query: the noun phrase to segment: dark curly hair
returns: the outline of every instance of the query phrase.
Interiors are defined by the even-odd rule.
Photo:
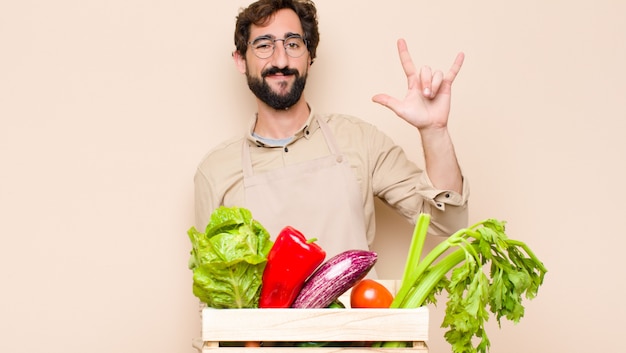
[[[306,41],[308,50],[312,61],[316,56],[316,51],[319,41],[319,32],[318,27],[317,10],[312,0],[260,0],[253,3],[246,8],[242,9],[236,19],[236,24],[234,36],[234,40],[237,52],[245,57],[248,45],[251,25],[262,25],[268,22],[275,13],[282,9],[292,9],[299,17],[304,32],[303,34]]]

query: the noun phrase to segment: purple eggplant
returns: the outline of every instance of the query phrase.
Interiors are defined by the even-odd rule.
[[[347,250],[331,258],[321,265],[306,281],[292,305],[293,308],[325,308],[338,298],[360,280],[364,278],[373,267],[377,260],[377,253],[372,251],[358,250]]]

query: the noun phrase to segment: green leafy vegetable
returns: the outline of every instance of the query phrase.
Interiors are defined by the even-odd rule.
[[[220,207],[213,212],[204,234],[192,227],[187,231],[192,244],[191,256],[189,262],[189,267],[193,272],[193,294],[210,307],[219,308],[254,308],[258,307],[263,272],[267,261],[267,255],[272,246],[269,233],[259,222],[253,219],[250,211],[244,208],[232,207]]]
[[[445,290],[449,295],[442,327],[450,329],[445,333],[445,340],[450,343],[454,353],[486,352],[489,348],[490,344],[485,328],[485,323],[489,318],[489,311],[495,315],[500,325],[502,317],[517,323],[524,315],[523,297],[534,299],[547,271],[543,264],[525,243],[508,238],[505,232],[505,223],[490,218],[472,226],[458,231],[434,248],[420,261],[423,244],[430,218],[428,214],[421,214],[417,222],[401,286],[391,306],[393,308],[416,308],[428,303],[436,304],[436,295]],[[384,342],[375,345],[379,347],[404,347],[406,342]],[[472,341],[475,337],[478,343],[475,347]]]

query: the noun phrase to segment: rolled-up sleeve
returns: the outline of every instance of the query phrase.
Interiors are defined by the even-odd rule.
[[[431,223],[429,229],[429,234],[440,236],[448,236],[460,229],[468,226],[468,210],[469,184],[466,178],[463,178],[462,191],[461,193],[449,190],[436,189],[430,181],[426,172],[421,174],[418,190],[418,194],[421,195],[424,201],[422,210],[411,215],[409,219],[415,221],[420,212],[431,214]]]
[[[420,213],[426,213],[431,215],[431,221],[428,234],[439,236],[448,236],[468,225],[468,209],[469,187],[467,179],[463,177],[462,193],[449,190],[436,189],[428,176],[427,172],[408,159],[404,151],[383,134],[379,133],[370,138],[370,148],[378,149],[376,160],[372,161],[374,179],[372,187],[375,195],[393,208],[410,222],[414,224]]]

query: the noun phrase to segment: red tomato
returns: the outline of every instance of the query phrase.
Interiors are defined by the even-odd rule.
[[[393,300],[393,295],[386,287],[374,280],[368,279],[364,279],[360,281],[352,288],[350,298],[350,306],[353,308],[389,308],[389,307]]]

